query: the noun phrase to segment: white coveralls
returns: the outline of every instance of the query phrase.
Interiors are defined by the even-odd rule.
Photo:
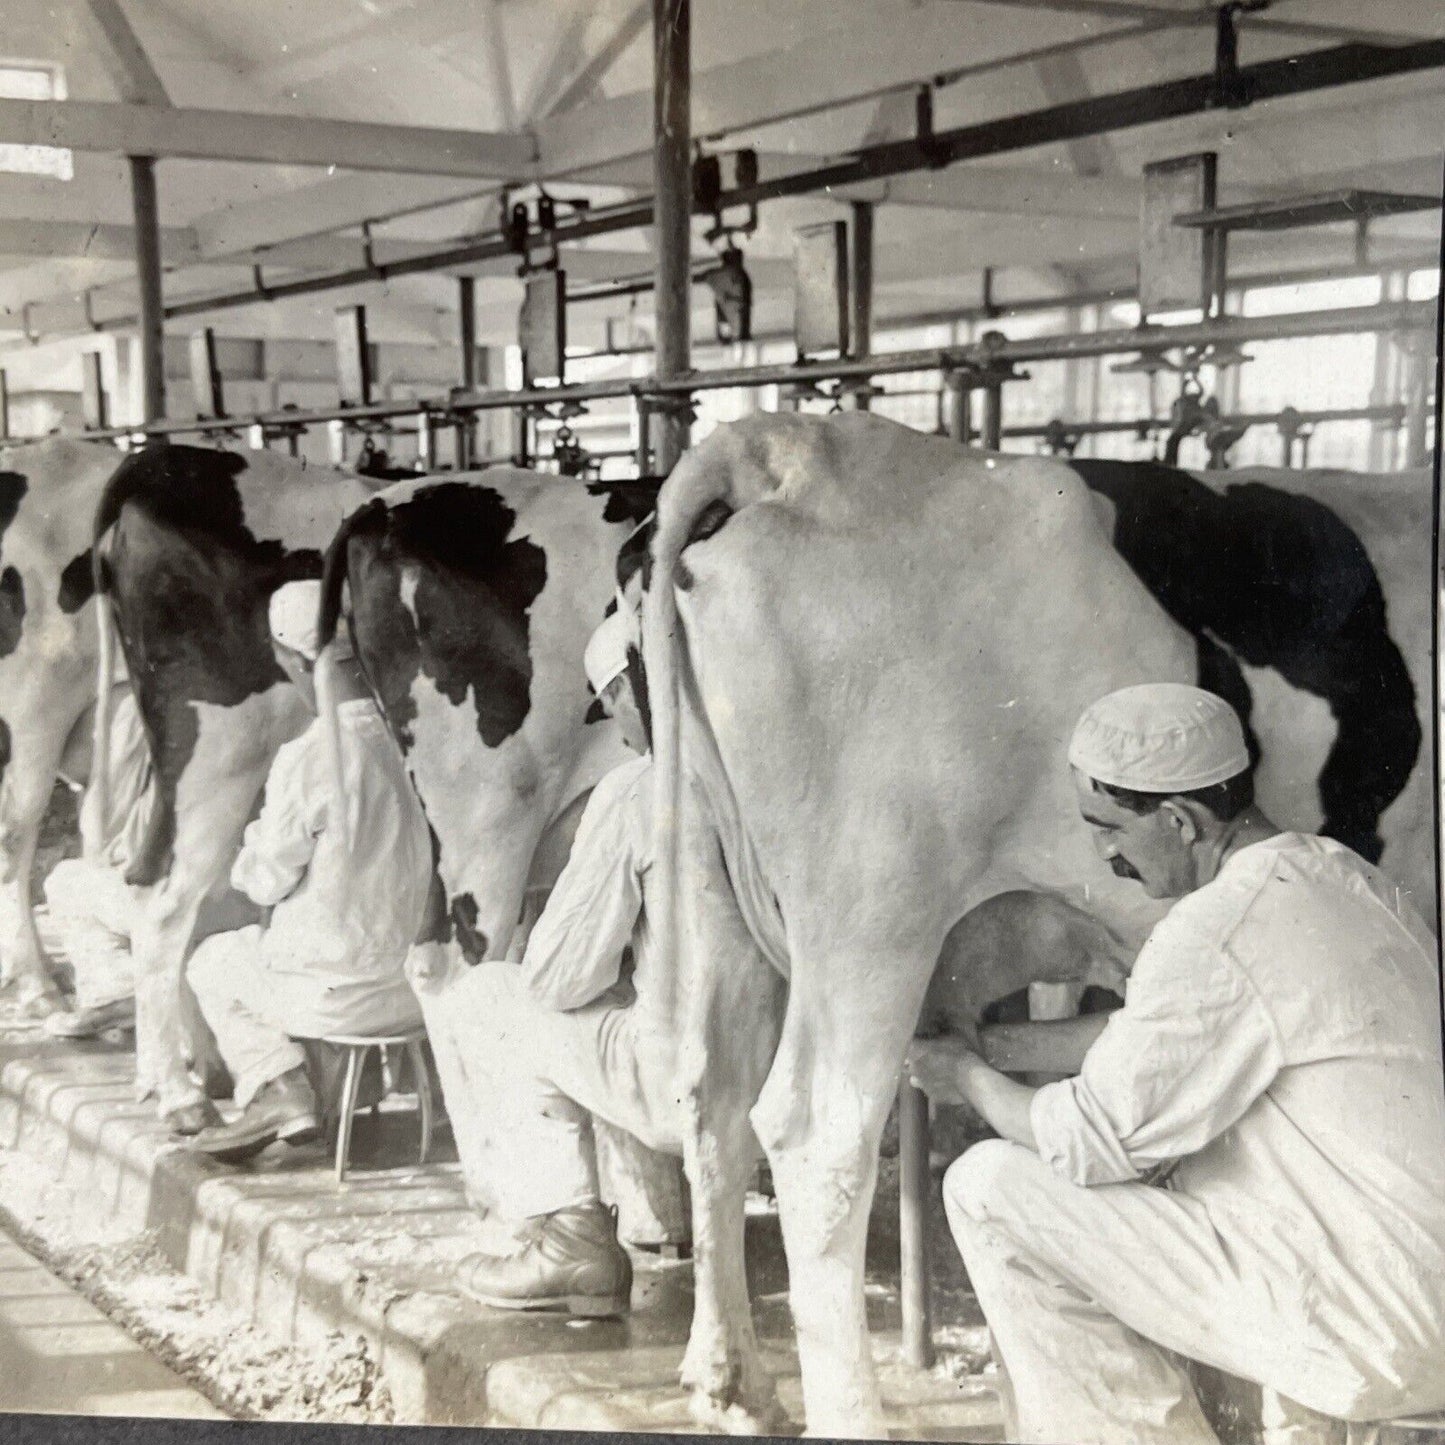
[[[135,981],[129,946],[139,893],[123,881],[143,842],[155,803],[150,754],[133,692],[128,687],[116,689],[113,699],[109,745],[108,816],[98,819],[95,787],[88,788],[82,803],[82,836],[98,839],[96,856],[61,860],[50,873],[43,884],[47,907],[63,948],[74,969],[75,1005],[78,1010],[94,1009],[134,997]]]
[[[943,1186],[949,1219],[1016,1399],[1018,1441],[1214,1441],[1176,1354],[1222,1369],[1335,1419],[1376,1419],[1445,1405],[1445,1109],[1434,939],[1396,887],[1341,844],[1302,834],[1282,834],[1239,850],[1211,883],[1182,899],[1155,929],[1134,966],[1125,1003],[1087,1054],[1080,1076],[1039,1089],[1030,1112],[1039,1154],[1002,1140],[977,1145],[952,1166]],[[1168,1190],[1136,1182],[1145,1170],[1179,1159]]]
[[[469,1059],[489,1061],[486,1082],[470,1094],[479,1111],[478,1136],[488,1139],[490,1202],[509,1220],[518,1221],[600,1198],[589,1113],[634,1136],[650,1149],[681,1155],[681,1122],[673,1088],[674,1041],[654,1011],[659,967],[644,904],[652,858],[651,758],[643,757],[619,766],[600,781],[586,806],[566,865],[528,941],[522,964],[490,962],[473,968],[454,993]],[[630,980],[625,977],[624,952],[630,948],[634,966]],[[669,1232],[681,1227],[676,1220],[662,1222]],[[656,1198],[644,1206],[663,1213]]]
[[[338,709],[341,760],[352,843],[351,852],[331,816],[334,791],[320,719],[278,752],[272,766],[260,815],[248,827],[230,876],[233,885],[272,912],[269,923],[214,935],[195,948],[187,975],[235,1083],[235,1101],[244,1107],[261,1086],[306,1062],[296,1038],[406,1031],[421,1024],[421,1013],[402,968],[422,921],[433,867],[429,829],[393,740],[372,700],[345,701]]]

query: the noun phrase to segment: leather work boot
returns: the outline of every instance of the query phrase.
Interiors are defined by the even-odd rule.
[[[189,1141],[188,1147],[225,1163],[236,1163],[254,1156],[278,1139],[297,1145],[319,1138],[320,1128],[315,1097],[304,1069],[298,1068],[266,1083],[237,1118],[230,1123],[204,1129]]]
[[[553,1212],[537,1221],[534,1231],[518,1254],[503,1257],[477,1253],[458,1265],[459,1281],[483,1302],[500,1309],[556,1311],[586,1318],[623,1316],[629,1310],[633,1265],[617,1239],[615,1210],[595,1203]]]
[[[73,1010],[58,1009],[43,1020],[42,1029],[51,1037],[76,1040],[96,1037],[108,1030],[119,1028],[134,1029],[136,1017],[135,1001],[132,997],[93,1007]]]

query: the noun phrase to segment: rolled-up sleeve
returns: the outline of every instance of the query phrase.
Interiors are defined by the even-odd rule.
[[[263,907],[275,906],[291,895],[305,876],[316,847],[316,840],[324,826],[325,802],[309,763],[304,737],[278,753],[266,785],[264,802],[259,816],[247,826],[241,849],[231,869],[231,884]]]
[[[629,814],[630,796],[603,781],[585,808],[568,860],[529,938],[521,966],[528,989],[543,1005],[563,1011],[584,1007],[618,981],[624,950],[632,939],[642,907],[642,888],[637,843]]]
[[[1197,1152],[1235,1123],[1268,1087],[1282,1067],[1283,1053],[1275,1025],[1247,975],[1216,937],[1170,917],[1158,926],[1139,958],[1130,979],[1125,1007],[1114,1015],[1088,1053],[1079,1077],[1042,1087],[1033,1098],[1030,1121],[1041,1156],[1059,1173],[1084,1186],[1132,1180],[1156,1166]]]

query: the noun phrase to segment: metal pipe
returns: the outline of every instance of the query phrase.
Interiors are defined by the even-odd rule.
[[[874,207],[872,202],[853,202],[852,207],[852,222],[849,252],[851,271],[849,294],[851,312],[849,334],[851,356],[855,358],[867,357],[872,349],[872,322],[874,266]],[[854,410],[865,411],[869,410],[869,397],[861,391],[853,395]]]
[[[900,1296],[902,1323],[902,1352],[906,1363],[924,1370],[934,1363],[931,1323],[927,1210],[931,1186],[930,1161],[930,1135],[927,1097],[905,1079],[900,1085],[898,1097],[899,1122]]]
[[[128,156],[133,208],[136,265],[139,289],[139,358],[141,373],[142,422],[153,422],[165,418],[164,328],[160,237],[154,156]]]
[[[473,276],[461,276],[458,281],[459,339],[461,354],[461,377],[463,389],[474,392],[478,386],[478,357],[476,337],[475,282]],[[475,417],[468,414],[461,417],[455,425],[457,469],[466,470],[472,466],[475,449]]]
[[[1000,449],[1002,438],[1002,382],[998,380],[989,380],[982,386],[983,400],[981,432],[981,441],[984,449],[996,451]]]
[[[1036,147],[1209,112],[1213,107],[1215,80],[1213,72],[942,132],[861,149],[849,159],[722,193],[720,204],[727,207],[804,194]],[[1392,46],[1345,45],[1241,67],[1237,73],[1255,101],[1307,93],[1353,83],[1445,67],[1445,39]],[[195,315],[273,299],[304,295],[399,276],[454,268],[513,254],[509,240],[497,232],[466,244],[387,263],[267,285],[265,299],[254,290],[189,300],[167,309],[167,317]],[[654,204],[647,199],[595,210],[557,225],[556,244],[652,225]],[[133,316],[102,321],[102,328],[133,325]]]
[[[1210,72],[935,133],[930,137],[888,142],[858,151],[852,158],[725,193],[725,205],[743,205],[860,183],[923,169],[935,169],[966,161],[1085,138],[1206,113],[1216,108],[1216,74]],[[1237,68],[1238,82],[1252,103],[1445,66],[1445,39],[1395,46],[1347,44]]]
[[[654,64],[654,175],[656,196],[654,234],[656,261],[655,372],[661,382],[685,375],[690,369],[691,258],[690,253],[690,220],[693,206],[690,144],[691,112],[691,0],[653,0]],[[656,474],[668,476],[690,441],[690,425],[684,411],[676,407],[660,410],[656,426]]]
[[[86,433],[90,436],[207,432],[254,423],[269,425],[316,425],[335,420],[358,422],[386,420],[430,410],[440,413],[533,407],[631,397],[687,396],[701,391],[937,371],[946,373],[998,363],[1024,363],[1076,357],[1119,355],[1144,349],[1166,350],[1220,343],[1370,332],[1420,330],[1434,326],[1435,302],[1403,302],[1265,317],[1228,317],[1186,325],[1133,328],[894,353],[872,357],[694,372],[675,378],[631,378],[525,390],[491,390],[439,399],[375,403],[369,406],[310,411],[275,411],[224,422],[180,421]]]

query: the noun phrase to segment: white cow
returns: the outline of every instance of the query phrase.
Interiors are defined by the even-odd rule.
[[[1028,888],[1061,896],[1136,945],[1156,913],[1100,863],[1078,813],[1063,750],[1081,709],[1111,689],[1146,680],[1209,680],[1256,710],[1265,746],[1259,790],[1269,816],[1308,829],[1327,811],[1363,848],[1383,834],[1383,865],[1430,904],[1433,839],[1410,827],[1428,774],[1418,734],[1429,657],[1416,630],[1416,601],[1428,617],[1428,490],[1420,484],[1379,509],[1373,538],[1288,497],[1298,480],[1221,491],[1229,477],[1170,493],[1183,513],[1221,524],[1199,532],[1149,521],[1148,488],[1180,474],[1149,467],[1086,474],[1089,465],[971,452],[874,417],[758,416],[721,429],[684,458],[662,491],[644,629],[657,758],[658,861],[673,901],[658,920],[659,950],[679,949],[685,1064],[677,1085],[690,1113],[687,1165],[693,1186],[698,1303],[683,1372],[709,1418],[765,1418],[773,1399],[749,1326],[742,1252],[742,1208],[756,1130],[777,1186],[810,1433],[884,1435],[864,1315],[863,1256],[881,1132],[905,1047],[947,934],[967,912],[999,893]],[[1381,760],[1338,764],[1362,753],[1359,723],[1379,712]],[[1223,525],[1208,497],[1251,513],[1244,532]],[[1174,548],[1173,564],[1151,575],[1149,547]],[[1292,708],[1262,698],[1292,678]],[[779,976],[788,982],[780,1029],[772,1007]],[[1235,610],[1268,614],[1257,630]]]

